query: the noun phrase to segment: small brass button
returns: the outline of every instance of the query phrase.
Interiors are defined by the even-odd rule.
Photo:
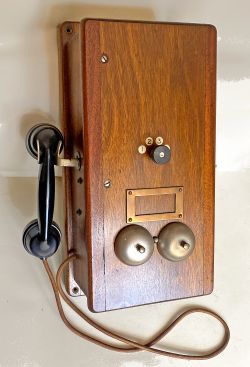
[[[147,137],[145,141],[146,145],[150,146],[151,145],[153,144],[153,138],[151,137]]]
[[[162,145],[163,143],[163,138],[161,137],[157,137],[155,140],[156,144],[158,145]]]
[[[146,146],[145,145],[141,145],[138,147],[138,151],[141,155],[142,154],[146,153]]]

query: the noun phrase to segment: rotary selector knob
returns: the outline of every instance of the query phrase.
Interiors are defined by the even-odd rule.
[[[152,148],[150,155],[153,161],[157,164],[163,164],[167,163],[170,159],[171,155],[171,151],[169,146],[163,145],[159,145]]]

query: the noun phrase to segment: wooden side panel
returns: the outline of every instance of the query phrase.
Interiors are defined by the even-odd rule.
[[[203,206],[204,214],[204,278],[203,282],[204,294],[212,293],[214,280],[214,254],[213,241],[214,235],[215,185],[215,140],[216,100],[216,56],[217,34],[216,29],[211,27],[208,32],[206,39],[207,44],[206,47],[206,56],[207,60],[206,67],[206,92],[205,115],[205,127],[204,125],[205,132],[204,155],[204,204]],[[209,245],[205,246],[207,242]]]
[[[102,311],[106,309],[105,267],[104,248],[104,211],[102,175],[103,167],[102,161],[103,157],[102,136],[102,131],[103,127],[101,117],[101,81],[100,58],[99,22],[87,22],[88,26],[84,27],[82,35],[83,45],[82,49],[83,79],[83,87],[85,91],[83,98],[84,100],[84,152],[85,172],[86,194],[86,227],[85,238],[88,245],[89,277],[89,291],[88,302],[89,308],[97,312]]]
[[[64,156],[67,158],[75,157],[78,153],[83,158],[83,113],[81,73],[80,44],[80,24],[76,22],[65,22],[60,27],[58,32],[59,44],[60,77],[61,107],[61,117],[64,139]],[[66,285],[68,292],[72,295],[82,295],[82,289],[87,296],[88,294],[88,263],[86,243],[84,240],[84,219],[85,215],[84,192],[84,174],[83,170],[84,162],[82,162],[82,166],[80,170],[69,168],[63,168],[63,174],[65,201],[65,236],[67,253],[71,253],[72,250],[76,251],[80,259],[69,266],[68,273],[66,280]]]

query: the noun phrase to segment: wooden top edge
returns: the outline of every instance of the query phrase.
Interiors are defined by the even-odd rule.
[[[156,24],[177,25],[194,26],[198,26],[210,28],[211,30],[217,34],[217,29],[214,25],[207,23],[195,23],[189,22],[191,23],[183,22],[172,22],[152,21],[137,20],[117,19],[97,18],[84,18],[80,21],[66,21],[58,25],[58,28],[61,29],[65,27],[65,25],[70,24],[77,25],[82,24],[84,27],[87,23],[92,22],[105,22],[124,23],[128,23],[132,24],[133,23],[138,24],[136,23],[151,24]]]

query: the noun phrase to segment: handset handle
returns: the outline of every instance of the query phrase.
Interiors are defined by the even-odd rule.
[[[23,236],[23,243],[26,250],[30,253],[42,259],[49,257],[55,253],[59,245],[61,237],[61,233],[59,227],[53,222],[53,218],[55,195],[55,174],[54,167],[57,163],[58,154],[59,154],[63,147],[63,137],[60,131],[52,125],[46,124],[35,125],[28,133],[26,140],[26,145],[29,152],[33,157],[37,159],[40,166],[39,170],[38,201],[38,219],[33,221],[25,228]]]
[[[38,218],[39,232],[39,236],[42,241],[47,241],[48,237],[48,231],[52,224],[54,208],[55,192],[55,175],[53,158],[50,149],[45,149],[43,161],[40,165],[39,176],[38,199]]]

